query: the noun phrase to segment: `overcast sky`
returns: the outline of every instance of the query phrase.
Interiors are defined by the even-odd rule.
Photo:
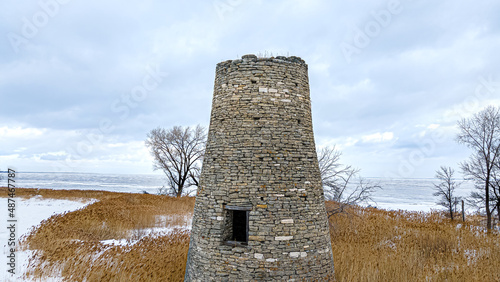
[[[454,141],[457,120],[469,117],[487,105],[500,105],[500,2],[496,0],[469,1],[461,0],[342,1],[314,0],[263,1],[255,0],[164,1],[154,0],[138,1],[52,0],[30,1],[3,0],[0,11],[0,171],[12,166],[20,171],[62,171],[116,173],[153,173],[152,160],[144,143],[148,132],[155,127],[209,125],[216,63],[248,54],[299,56],[308,62],[315,136],[318,147],[336,145],[343,153],[341,161],[360,168],[365,177],[432,177],[441,164],[455,167],[470,155],[470,151]]]

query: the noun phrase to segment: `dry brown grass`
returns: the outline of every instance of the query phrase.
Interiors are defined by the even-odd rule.
[[[483,229],[475,225],[447,219],[440,213],[424,213],[400,211],[387,211],[368,208],[357,208],[351,210],[352,216],[339,215],[331,220],[331,234],[335,265],[336,276],[338,281],[500,281],[500,239],[498,233],[492,234],[485,234]]]
[[[174,198],[165,196],[87,191],[87,195],[81,191],[57,191],[29,189],[18,189],[17,195],[28,197],[40,195],[46,198],[67,199],[79,199],[84,195],[99,201],[76,211],[53,216],[45,220],[22,241],[24,248],[37,251],[30,261],[30,271],[27,275],[36,278],[51,276],[61,276],[70,281],[181,281],[183,277],[189,239],[188,231],[176,229],[167,236],[148,235],[142,230],[149,228],[186,226],[191,219],[194,206],[194,198]],[[101,241],[110,239],[127,239],[130,243],[125,246],[105,244]]]
[[[189,243],[189,235],[187,231],[181,230],[175,230],[168,236],[148,236],[144,237],[134,244],[125,246],[115,245],[107,245],[100,242],[61,240],[55,242],[41,249],[30,260],[30,270],[28,276],[38,278],[50,276],[61,276],[67,281],[183,281],[185,265]]]
[[[50,199],[62,199],[78,201],[87,201],[90,199],[103,199],[116,197],[118,195],[126,195],[130,193],[120,193],[105,191],[79,190],[59,190],[47,189],[25,188],[16,188],[16,197],[26,199],[34,197],[40,197]],[[0,187],[0,197],[7,197],[8,192],[8,188],[4,187]]]
[[[44,222],[25,239],[25,245],[38,252],[31,262],[31,276],[42,277],[60,272],[61,276],[70,281],[183,281],[184,270],[190,236],[185,231],[177,230],[166,236],[145,236],[134,244],[123,246],[104,245],[101,240],[125,238],[130,235],[129,230],[154,226],[157,222],[158,215],[168,216],[166,225],[183,225],[185,215],[190,216],[194,205],[193,198],[182,198],[178,199],[161,196],[133,194],[116,194],[101,197],[100,201],[81,210],[52,217]],[[463,224],[458,221],[452,222],[439,213],[424,213],[353,208],[350,216],[338,215],[331,219],[331,236],[337,281],[500,281],[500,240],[498,234],[486,234],[473,221]],[[329,201],[327,205],[335,204]]]

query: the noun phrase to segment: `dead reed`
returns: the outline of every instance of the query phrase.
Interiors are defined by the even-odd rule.
[[[30,260],[30,271],[26,276],[37,278],[54,276],[63,277],[65,281],[183,281],[185,264],[187,257],[187,251],[189,244],[189,232],[177,229],[172,232],[167,236],[145,236],[133,245],[110,245],[99,242],[78,241],[64,240],[38,250]]]
[[[58,190],[48,189],[26,188],[16,188],[16,197],[24,198],[25,199],[34,197],[38,197],[52,199],[62,199],[80,201],[87,201],[90,199],[99,199],[112,198],[118,195],[126,195],[130,193],[120,193],[105,191],[83,190]],[[8,193],[8,188],[4,187],[0,187],[0,197],[5,197]]]
[[[170,226],[184,225],[192,214],[194,199],[134,194],[101,195],[100,201],[74,212],[54,216],[45,221],[24,239],[24,245],[31,250],[36,250],[35,256],[31,259],[30,276],[39,277],[58,275],[69,281],[183,281],[183,277],[189,241],[188,231],[177,229],[164,236],[138,236],[138,241],[124,246],[104,244],[102,240],[130,238],[130,231],[157,226],[160,218],[161,225]],[[336,281],[500,281],[500,239],[498,233],[487,233],[474,221],[469,222],[451,221],[440,213],[426,213],[399,211],[390,211],[356,207],[349,210],[350,215],[338,215],[330,219]],[[328,201],[327,206],[336,204]],[[94,195],[88,195],[92,198],[99,198]],[[46,191],[46,198],[51,193]]]
[[[22,240],[23,247],[35,251],[35,255],[30,260],[30,270],[26,275],[36,278],[52,276],[60,276],[69,281],[181,281],[183,277],[189,239],[189,233],[184,229],[175,228],[189,225],[194,205],[194,198],[175,198],[164,196],[137,194],[116,193],[112,195],[90,192],[89,196],[94,199],[99,197],[101,200],[76,211],[53,216],[43,222]],[[69,193],[44,191],[45,197],[70,199],[80,197],[82,192]],[[147,234],[146,228],[165,228],[174,228],[168,235]],[[102,241],[111,239],[127,239],[128,245],[110,245]]]
[[[437,212],[429,213],[379,210],[371,208],[352,208],[350,216],[339,215],[331,220],[331,235],[337,281],[500,281],[500,239],[498,233],[486,234],[480,226],[448,220],[443,214]],[[326,205],[335,205],[331,202]]]

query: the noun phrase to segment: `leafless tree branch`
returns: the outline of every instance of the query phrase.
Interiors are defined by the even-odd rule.
[[[348,165],[342,165],[339,161],[342,154],[335,147],[326,147],[318,152],[318,158],[321,176],[326,199],[337,202],[336,207],[328,207],[327,212],[328,218],[338,214],[347,212],[347,207],[366,203],[372,200],[371,196],[374,191],[382,187],[378,183],[374,183],[359,176],[360,170]]]
[[[460,184],[453,179],[455,171],[451,167],[447,167],[441,166],[439,170],[436,173],[435,177],[440,181],[438,184],[434,184],[435,191],[434,196],[440,197],[437,203],[447,209],[447,211],[452,221],[454,218],[455,208],[458,203],[461,199],[455,195],[455,190]]]
[[[167,178],[167,185],[170,193],[179,197],[186,193],[186,189],[199,185],[199,177],[201,169],[201,163],[204,155],[206,138],[206,133],[205,129],[199,125],[195,128],[175,126],[168,130],[161,128],[154,129],[149,133],[146,141],[146,145],[154,158],[154,170],[163,170]]]
[[[460,166],[462,171],[466,177],[475,181],[477,189],[479,186],[480,192],[471,192],[471,198],[468,202],[475,205],[483,203],[487,218],[487,229],[490,230],[492,226],[492,213],[497,205],[500,213],[500,204],[495,199],[495,195],[500,193],[496,192],[494,178],[498,170],[498,163],[500,159],[500,110],[493,106],[489,106],[469,119],[463,119],[458,122],[458,126],[460,131],[457,137],[458,143],[465,145],[473,150],[473,154],[468,161],[462,162]]]

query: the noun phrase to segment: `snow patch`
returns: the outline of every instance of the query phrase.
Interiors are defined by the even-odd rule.
[[[53,215],[77,210],[95,202],[97,200],[92,200],[87,202],[71,201],[69,200],[45,199],[41,196],[37,196],[29,199],[24,199],[16,198],[16,208],[15,213],[17,221],[16,226],[16,236],[17,240],[26,235],[44,220],[49,218]],[[0,256],[0,281],[29,281],[22,277],[28,268],[28,261],[34,252],[29,250],[16,252],[16,274],[12,275],[7,272],[8,268],[7,263],[7,256],[10,252],[7,244],[10,233],[7,229],[7,212],[0,212],[0,244],[2,247]],[[7,210],[7,198],[0,198],[0,208]],[[60,277],[47,278],[45,281],[61,281]]]

